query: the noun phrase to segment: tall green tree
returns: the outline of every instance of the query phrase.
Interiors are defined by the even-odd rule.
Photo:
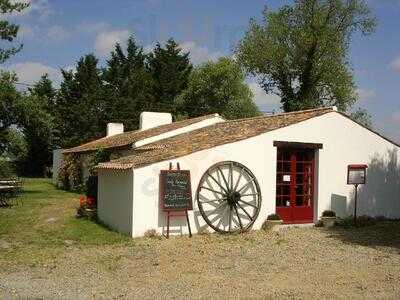
[[[353,34],[358,31],[366,35],[374,31],[377,22],[364,0],[296,0],[293,5],[285,5],[277,11],[263,10],[263,21],[259,23],[252,19],[248,30],[238,46],[236,53],[239,62],[247,71],[258,77],[266,92],[278,94],[281,98],[282,108],[286,111],[305,109],[321,106],[337,105],[343,111],[349,108],[356,100],[355,85],[348,57],[349,47]]]
[[[23,116],[22,102],[23,98],[20,92],[14,87],[17,80],[16,74],[4,71],[0,71],[0,177],[10,177],[15,171],[15,162],[18,162],[24,159],[26,154],[26,143],[23,135],[21,131],[17,126]]]
[[[158,43],[148,58],[148,67],[151,75],[154,81],[154,85],[153,94],[157,102],[153,109],[157,111],[175,112],[174,103],[177,96],[187,87],[188,79],[193,67],[189,58],[189,53],[185,53],[173,39],[169,39],[163,47]]]
[[[233,60],[226,58],[222,58],[217,62],[209,62],[199,66],[193,70],[189,78],[188,87],[177,97],[176,104],[179,115],[194,117],[212,113],[218,113],[228,119],[234,119],[247,117],[251,117],[261,114],[252,99],[252,94],[248,86],[245,82],[245,76],[241,69]]]
[[[146,56],[143,52],[143,48],[137,45],[133,37],[129,37],[127,44],[126,54],[119,43],[117,44],[112,52],[103,73],[103,77],[105,82],[105,90],[107,102],[106,105],[106,116],[109,121],[120,122],[124,124],[126,130],[133,130],[138,128],[139,120],[139,116],[142,111],[148,110],[152,110],[155,102],[153,95],[153,81],[151,75],[146,67]]]
[[[0,18],[1,16],[0,23],[0,40],[6,42],[13,42],[17,35],[19,30],[19,26],[2,18],[7,14],[15,12],[20,12],[29,6],[29,3],[23,2],[18,2],[10,0],[0,0]],[[19,44],[21,45],[5,48],[0,48],[0,64],[5,62],[9,57],[15,54],[21,50],[23,44]]]
[[[34,86],[29,89],[29,93],[25,95],[23,109],[24,107],[23,119],[21,123],[22,129],[27,145],[27,153],[25,158],[21,165],[22,170],[25,175],[34,176],[42,176],[46,175],[48,169],[52,163],[52,151],[57,143],[55,139],[55,119],[52,115],[54,107],[56,92],[52,85],[53,84],[46,73]]]
[[[105,104],[103,84],[101,76],[101,71],[98,66],[98,59],[92,54],[88,54],[80,59],[77,63],[76,71],[68,71],[62,70],[63,79],[55,103],[56,130],[60,142],[59,146],[63,148],[75,146],[88,141],[104,136],[106,120],[105,113]]]

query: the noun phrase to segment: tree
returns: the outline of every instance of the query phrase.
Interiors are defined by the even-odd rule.
[[[77,63],[76,72],[62,70],[63,79],[55,103],[56,130],[60,142],[59,146],[63,148],[75,146],[91,140],[99,138],[105,135],[105,127],[107,122],[105,115],[105,102],[101,74],[101,70],[97,67],[98,62],[97,58],[92,54],[88,54],[81,58]]]
[[[0,136],[12,125],[17,123],[20,117],[18,111],[17,107],[20,100],[20,93],[16,90],[15,85],[17,78],[15,73],[8,72],[4,71],[0,71]],[[2,150],[0,145],[0,152]]]
[[[357,110],[353,111],[350,115],[351,118],[356,121],[365,126],[369,128],[373,128],[372,123],[371,116],[368,112],[368,111],[362,108],[358,108]]]
[[[176,104],[179,114],[193,117],[213,113],[218,113],[229,119],[234,119],[248,117],[252,117],[260,114],[255,104],[252,100],[252,94],[248,86],[244,81],[245,77],[239,66],[233,60],[226,58],[221,58],[217,63],[208,62],[195,68],[189,78],[188,87],[181,93],[177,99]]]
[[[324,106],[335,105],[344,111],[352,105],[356,100],[355,86],[348,58],[349,47],[353,33],[359,31],[363,34],[370,34],[376,26],[376,20],[363,0],[296,0],[293,6],[285,5],[278,11],[269,11],[265,9],[263,13],[263,23],[258,23],[252,19],[248,30],[239,45],[236,52],[239,63],[250,73],[259,77],[261,84],[267,93],[274,93],[281,96],[282,108],[286,111],[290,111]]]
[[[10,22],[6,20],[0,20],[0,39],[3,41],[12,42],[17,36],[19,30],[19,26]],[[17,2],[10,0],[0,0],[0,13],[4,15],[9,14],[15,12],[20,12],[29,6],[29,3],[21,2]],[[23,48],[21,43],[18,47],[12,47],[5,49],[0,48],[0,64],[5,62],[9,57],[19,52]]]
[[[180,47],[173,39],[169,39],[164,48],[158,43],[157,44],[152,53],[150,53],[148,60],[148,67],[151,75],[154,81],[153,95],[158,103],[152,108],[156,111],[175,112],[174,103],[177,96],[187,87],[188,79],[193,67],[189,58],[189,53],[183,53]]]
[[[26,144],[23,136],[20,130],[17,126],[22,116],[21,109],[22,95],[15,89],[15,82],[17,82],[17,78],[15,74],[10,72],[0,71],[0,177],[10,177],[15,171],[15,163],[24,158],[26,153]]]
[[[127,44],[126,55],[121,46],[117,43],[111,54],[111,58],[107,61],[107,65],[103,72],[103,76],[105,83],[105,90],[107,102],[106,109],[107,120],[115,122],[119,122],[123,123],[126,130],[133,130],[138,128],[139,122],[139,116],[142,111],[148,110],[152,110],[155,102],[153,95],[153,81],[146,67],[146,55],[143,53],[143,49],[137,45],[133,37],[129,37]]]
[[[22,170],[25,175],[34,176],[44,176],[52,163],[52,151],[55,147],[55,119],[52,115],[56,92],[52,85],[53,84],[46,73],[33,87],[29,89],[29,94],[26,94],[24,100],[24,117],[22,122],[23,132],[27,145],[27,154],[22,164]]]

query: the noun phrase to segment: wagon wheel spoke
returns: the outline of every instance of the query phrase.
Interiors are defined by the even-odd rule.
[[[229,191],[223,187],[218,181],[218,180],[215,179],[214,176],[213,176],[208,172],[207,171],[208,176],[216,183],[217,183],[217,185],[226,193]]]
[[[233,207],[236,213],[239,223],[241,230],[243,230],[243,225],[241,219],[239,215],[238,210],[235,204]]]
[[[251,221],[253,220],[253,219],[247,211],[241,206],[239,202],[237,204],[242,211],[244,211],[244,212]]]
[[[202,204],[215,202],[220,201],[218,202],[223,201],[224,201],[227,199],[225,198],[218,198],[220,199],[215,199],[203,201],[200,201]]]
[[[232,208],[230,205],[229,213],[229,217],[228,215],[229,221],[228,220],[229,225],[229,232],[231,232],[232,218]]]
[[[255,178],[253,178],[249,181],[238,190],[239,194],[245,187],[248,187],[250,183],[251,184],[253,181],[254,183]]]
[[[239,201],[244,203],[255,208],[259,208],[257,206],[253,204],[243,200],[239,200]]]
[[[216,228],[220,228],[220,226],[221,226],[224,219],[224,218],[225,217],[221,216],[216,226]],[[225,206],[224,208],[226,211],[227,206]]]
[[[224,202],[222,203],[213,209],[212,210],[204,211],[207,212],[211,212],[207,215],[210,216],[214,214],[217,214],[220,209],[227,204],[225,203],[227,202]]]
[[[232,192],[233,188],[233,164],[231,161],[229,168],[230,184],[229,190],[230,189]]]
[[[219,191],[214,190],[210,188],[203,186],[199,187],[210,191],[211,191],[211,192],[220,194],[224,196],[225,196],[225,194]]]
[[[243,168],[241,168],[239,176],[236,182],[235,186],[233,190],[236,190],[241,179],[243,175]]]
[[[259,196],[259,194],[257,193],[252,193],[250,194],[241,194],[241,197],[255,196]]]
[[[226,186],[229,192],[229,185],[227,181],[223,172],[220,167],[217,167],[217,169],[220,173]]]

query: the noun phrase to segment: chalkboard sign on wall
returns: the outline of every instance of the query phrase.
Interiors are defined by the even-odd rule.
[[[160,197],[162,209],[166,211],[173,210],[192,210],[192,199],[191,190],[190,171],[188,170],[162,170],[160,174]]]

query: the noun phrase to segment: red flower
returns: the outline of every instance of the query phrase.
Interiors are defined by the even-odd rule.
[[[79,202],[80,200],[80,204],[81,208],[83,206],[87,203],[87,200],[85,196],[80,196]]]
[[[87,197],[87,203],[89,207],[93,207],[95,206],[95,202],[96,202],[94,198],[92,197]]]

